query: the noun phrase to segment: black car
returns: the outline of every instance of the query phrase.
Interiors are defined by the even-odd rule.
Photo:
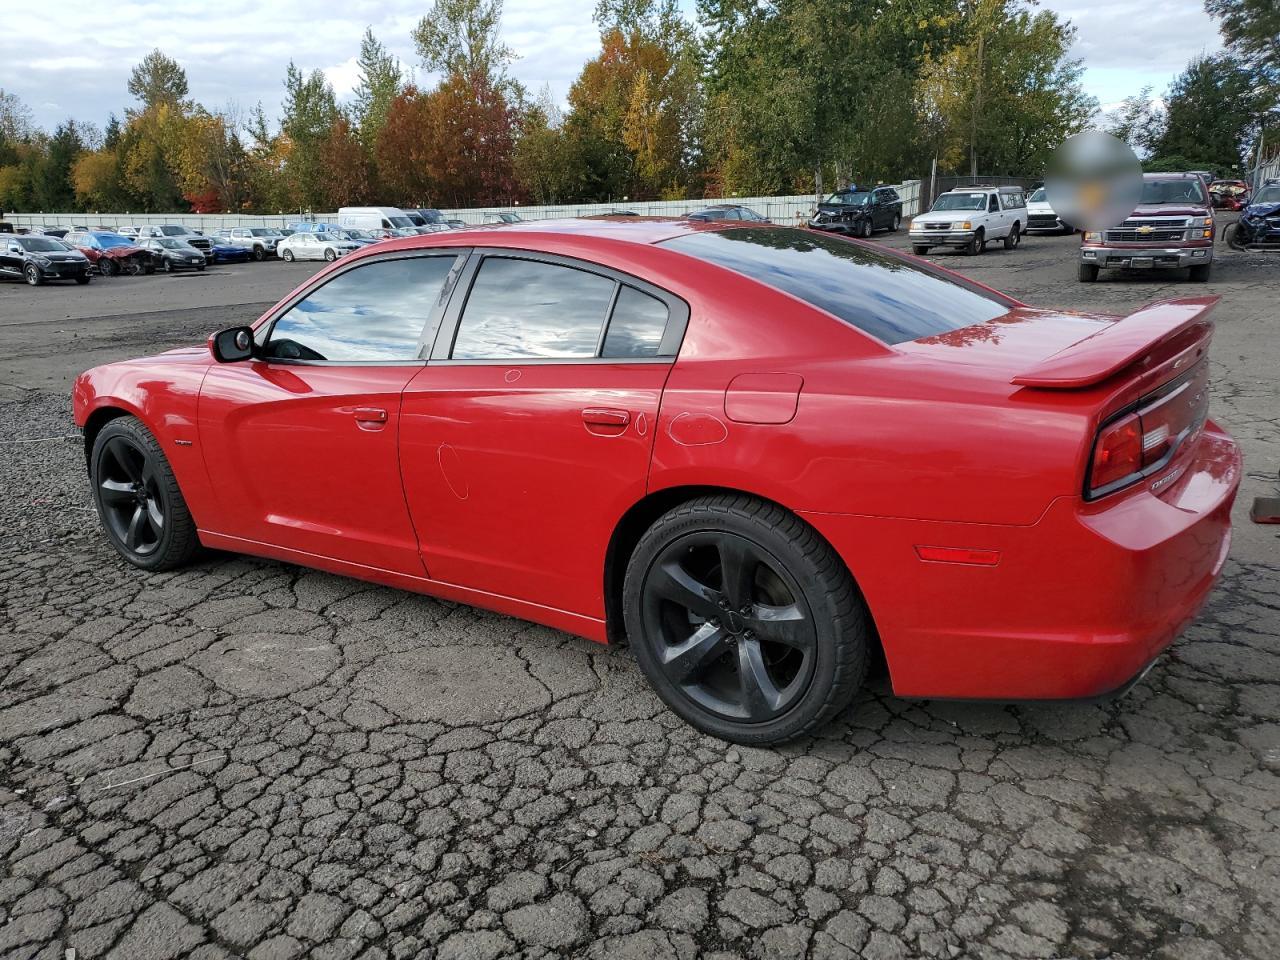
[[[410,217],[416,227],[427,227],[437,231],[450,228],[448,221],[440,210],[432,208],[407,208],[403,211]]]
[[[81,253],[57,238],[38,235],[6,235],[0,236],[0,277],[25,281],[34,287],[51,280],[73,279],[79,284],[90,283],[90,261]]]
[[[835,192],[818,205],[817,211],[809,223],[810,228],[860,237],[870,237],[873,231],[880,229],[895,231],[900,228],[902,217],[902,201],[893,187],[881,186],[869,189],[852,186],[847,189]]]
[[[737,221],[761,223],[772,222],[749,207],[735,204],[716,204],[687,215],[687,219],[695,221]]]
[[[138,245],[149,252],[156,267],[166,272],[171,272],[184,269],[204,270],[206,266],[206,258],[204,252],[183,241],[168,237],[157,237],[138,240]]]

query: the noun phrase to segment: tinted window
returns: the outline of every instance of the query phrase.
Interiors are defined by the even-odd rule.
[[[435,330],[423,332],[441,298],[448,274],[456,259],[450,255],[381,261],[360,266],[340,274],[304,298],[275,322],[266,350],[268,356],[292,359],[354,361],[418,360],[422,354],[424,341],[428,349]]]
[[[583,358],[595,357],[600,333],[613,293],[615,281],[573,268],[542,262],[488,256],[482,263],[467,300],[451,356],[456,359]]]
[[[982,323],[1007,312],[1011,304],[1003,298],[899,257],[825,234],[788,228],[752,228],[685,235],[665,242],[665,246],[727,268],[792,295],[830,313],[885,343],[893,344]]]
[[[624,285],[620,288],[617,300],[610,319],[601,356],[615,358],[657,357],[668,318],[668,309],[666,304],[656,298]]]

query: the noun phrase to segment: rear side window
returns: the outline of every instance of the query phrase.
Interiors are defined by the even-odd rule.
[[[448,275],[456,260],[455,256],[427,256],[370,262],[343,272],[299,301],[275,322],[263,352],[274,359],[350,362],[391,361],[416,361],[425,355],[433,338]]]
[[[999,295],[898,256],[823,233],[798,229],[750,227],[684,235],[664,242],[663,246],[726,268],[787,293],[829,313],[884,343],[895,344],[983,323],[1008,312],[1013,302]]]
[[[603,346],[602,356],[606,358],[658,357],[669,314],[668,306],[661,300],[624,285],[619,288],[617,299],[610,319]]]
[[[597,355],[601,332],[613,298],[615,282],[609,278],[570,267],[544,262],[501,257],[486,257],[480,266],[463,311],[452,352],[453,359],[592,358]]]

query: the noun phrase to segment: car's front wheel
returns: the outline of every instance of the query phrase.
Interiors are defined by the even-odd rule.
[[[266,259],[266,252],[264,247],[260,245],[255,245],[252,254],[254,261],[261,262]]]
[[[913,253],[918,256],[925,256],[931,248],[926,245],[913,244],[912,249]]]
[[[326,248],[324,252],[324,261],[331,262],[337,259],[337,255],[334,249],[330,248]]]
[[[104,256],[99,258],[98,263],[98,267],[101,274],[106,277],[112,277],[117,275],[120,271],[120,267],[117,262],[108,257]]]
[[[674,508],[657,520],[642,537],[629,562],[624,585],[624,616],[628,637],[642,669],[660,697],[688,723],[715,737],[746,744],[774,744],[813,732],[848,705],[864,678],[873,629],[863,601],[840,557],[808,524],[778,506],[743,495],[727,494],[699,498]]]
[[[860,222],[861,224],[857,232],[860,238],[867,239],[871,238],[873,231],[872,224],[870,218],[866,218]]]
[[[90,473],[96,507],[110,543],[126,560],[141,568],[154,571],[174,568],[188,561],[199,547],[196,528],[169,464],[158,442],[137,417],[125,416],[109,421],[96,436],[90,458]]]
[[[29,262],[24,269],[24,274],[26,282],[32,286],[38,286],[42,284],[44,279],[36,265]]]
[[[91,278],[87,273],[84,275],[75,277],[75,282],[80,285],[86,285],[91,282]]]
[[[1211,264],[1194,265],[1189,268],[1189,279],[1193,282],[1206,282],[1210,279],[1211,271]]]
[[[1096,264],[1084,263],[1080,263],[1079,266],[1078,278],[1080,282],[1093,282],[1097,281],[1099,274],[1099,266]]]

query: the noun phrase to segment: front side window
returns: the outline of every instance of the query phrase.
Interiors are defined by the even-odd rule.
[[[663,246],[728,269],[789,294],[826,312],[889,345],[982,323],[1009,312],[1012,301],[958,278],[954,279],[928,266],[827,234],[789,228],[750,228],[689,234],[662,242]]]
[[[574,359],[596,357],[600,334],[613,297],[615,282],[605,277],[558,264],[503,257],[486,257],[480,266],[465,305],[451,355],[455,359]]]
[[[457,258],[453,256],[428,256],[370,262],[342,273],[301,299],[275,322],[263,351],[267,357],[275,359],[351,362],[420,360],[433,338],[449,273]]]

